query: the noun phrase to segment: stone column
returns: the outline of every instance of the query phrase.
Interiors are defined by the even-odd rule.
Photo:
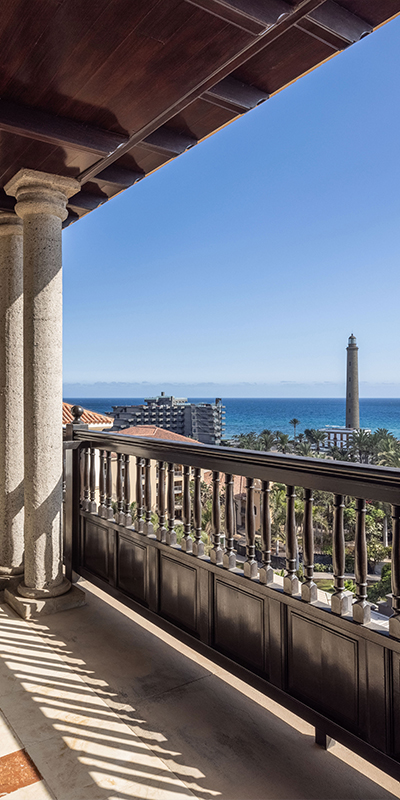
[[[14,212],[1,212],[0,217],[0,585],[7,582],[2,578],[23,573],[24,531],[24,505],[23,412],[23,275],[22,222]]]
[[[25,564],[24,581],[18,587],[18,593],[26,598],[45,599],[62,595],[70,589],[70,582],[63,577],[61,527],[62,487],[62,263],[61,246],[62,222],[67,216],[67,199],[79,190],[79,183],[73,179],[22,169],[11,180],[5,187],[7,194],[15,196],[17,200],[15,211],[23,221],[24,275],[24,389],[25,515]]]

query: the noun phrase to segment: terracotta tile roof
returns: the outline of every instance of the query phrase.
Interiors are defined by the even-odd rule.
[[[156,426],[148,425],[140,425],[122,429],[114,433],[144,437],[149,438],[147,437],[166,440],[187,442],[199,444],[196,440]]]
[[[111,417],[94,412],[84,408],[84,412],[81,418],[81,422],[90,425],[94,425],[98,426],[102,425],[105,427],[111,427],[114,421],[112,417]],[[72,404],[63,401],[62,408],[62,423],[64,425],[73,421],[73,416],[71,412]]]

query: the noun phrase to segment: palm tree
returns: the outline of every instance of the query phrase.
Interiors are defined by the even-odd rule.
[[[242,433],[237,436],[237,447],[245,449],[253,449],[251,450],[259,449],[258,437],[254,430],[246,434]]]
[[[268,451],[272,450],[272,449],[276,443],[276,439],[274,433],[270,430],[266,429],[261,432],[258,438],[259,442],[259,446],[261,450]]]
[[[375,446],[374,437],[364,429],[354,430],[350,438],[350,443],[352,451],[357,455],[360,463],[369,463],[370,457],[373,456]]]
[[[296,428],[300,423],[300,421],[296,418],[294,418],[289,421],[290,426],[291,425],[293,425],[294,433],[294,441],[296,438]]]
[[[311,457],[313,456],[313,452],[311,446],[309,442],[298,442],[296,445],[295,450],[296,454],[306,457]]]
[[[285,434],[280,431],[276,431],[276,442],[278,451],[284,453],[290,452],[290,442],[289,435]]]

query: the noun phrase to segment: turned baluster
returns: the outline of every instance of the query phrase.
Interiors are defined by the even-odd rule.
[[[286,573],[284,577],[284,592],[291,595],[299,593],[299,581],[296,573],[297,569],[297,555],[298,557],[296,530],[295,511],[295,503],[296,495],[294,486],[287,486],[286,517]]]
[[[309,489],[304,489],[304,509],[303,532],[303,552],[304,574],[305,580],[301,587],[301,595],[303,600],[310,603],[317,600],[317,586],[314,581],[314,544],[313,521],[313,492]]]
[[[193,541],[191,537],[191,510],[190,487],[190,466],[183,466],[183,522],[184,534],[181,543],[181,549],[188,553],[192,553]]]
[[[356,592],[356,600],[353,606],[353,617],[354,621],[362,624],[370,622],[371,617],[371,607],[367,600],[367,573],[368,569],[367,552],[366,532],[365,525],[366,503],[364,499],[357,499],[356,506],[356,521],[355,544],[355,570]]]
[[[98,511],[98,515],[103,518],[106,516],[106,510],[105,499],[106,495],[105,484],[106,454],[106,450],[101,450],[100,453],[99,481],[99,497],[100,501]]]
[[[125,454],[124,459],[124,520],[123,524],[127,527],[132,526],[132,519],[130,503],[131,502],[130,473],[130,456]]]
[[[114,515],[112,505],[112,455],[111,451],[107,451],[106,464],[106,511],[105,518],[109,519],[113,519]]]
[[[201,472],[200,468],[194,468],[194,522],[195,536],[193,544],[193,554],[199,557],[204,556],[204,544],[202,540],[202,518],[201,495]]]
[[[344,616],[350,612],[352,599],[350,593],[344,590],[345,550],[344,523],[344,496],[339,494],[334,496],[334,512],[333,535],[333,559],[334,581],[334,592],[331,599],[331,612],[337,615]]]
[[[164,543],[166,542],[167,530],[165,526],[166,519],[165,510],[165,462],[159,460],[158,465],[158,528],[156,534],[157,540]]]
[[[175,496],[174,492],[175,484],[175,472],[173,463],[168,463],[168,529],[166,539],[166,543],[173,546],[176,545],[177,541],[175,529]]]
[[[249,578],[253,579],[258,577],[258,565],[255,556],[255,520],[254,497],[254,478],[247,478],[246,483],[246,560],[244,564],[244,575]]]
[[[96,482],[96,471],[95,448],[91,446],[90,451],[90,498],[89,511],[92,513],[96,513],[97,509],[97,505],[95,500]]]
[[[235,569],[236,565],[236,554],[234,550],[234,534],[235,530],[234,517],[234,483],[232,474],[225,474],[225,522],[226,544],[226,549],[223,558],[223,566],[228,569]]]
[[[123,504],[124,500],[123,491],[123,455],[119,453],[117,456],[117,478],[116,483],[117,503],[117,507],[115,515],[115,520],[118,524],[123,525],[124,523],[124,519]]]
[[[143,481],[142,458],[137,456],[136,461],[136,502],[137,530],[140,534],[144,532],[143,506]]]
[[[391,573],[392,595],[392,606],[394,614],[389,620],[389,631],[391,636],[400,639],[400,506],[394,505],[392,508],[392,550]]]
[[[84,451],[83,481],[83,485],[84,489],[82,507],[84,511],[89,511],[90,507],[89,495],[90,475],[90,450],[89,446],[85,446]]]
[[[260,583],[268,584],[273,582],[274,576],[273,569],[271,563],[271,547],[272,549],[270,502],[270,482],[262,480],[262,507],[261,530],[262,556],[262,566],[259,572]]]
[[[145,482],[145,521],[144,532],[149,536],[153,535],[154,531],[153,525],[151,520],[152,516],[151,503],[151,463],[150,459],[146,458],[144,462]]]
[[[223,563],[223,551],[220,542],[220,530],[221,526],[220,517],[220,475],[218,471],[213,471],[213,478],[212,517],[212,547],[210,551],[210,559],[212,563],[219,565]]]

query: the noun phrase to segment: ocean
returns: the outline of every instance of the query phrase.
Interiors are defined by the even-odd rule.
[[[327,425],[345,425],[345,400],[337,398],[328,399],[322,398],[286,398],[282,399],[270,398],[223,398],[226,414],[225,438],[252,431],[259,433],[264,429],[277,430],[293,435],[293,428],[289,423],[295,416],[299,421],[297,433],[303,432],[307,428],[321,428]],[[386,428],[398,438],[400,438],[400,399],[367,399],[360,399],[360,425],[373,431],[379,428]],[[113,405],[143,404],[145,398],[89,398],[76,397],[64,399],[68,402],[79,404],[96,412],[105,414],[111,411]],[[215,398],[189,398],[190,402],[215,402]]]

